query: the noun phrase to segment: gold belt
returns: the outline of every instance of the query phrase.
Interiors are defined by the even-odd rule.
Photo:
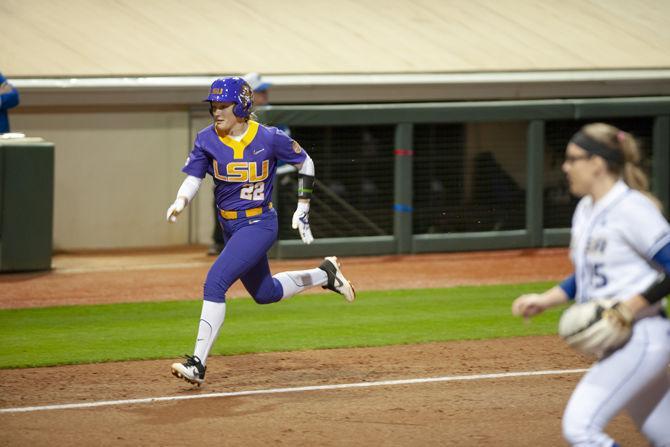
[[[243,210],[219,210],[220,214],[222,218],[228,220],[232,220],[240,218],[247,218],[259,215],[274,208],[271,201],[267,206],[254,208]]]

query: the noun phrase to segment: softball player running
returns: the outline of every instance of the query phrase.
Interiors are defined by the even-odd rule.
[[[271,276],[267,253],[277,238],[278,230],[277,215],[270,202],[277,163],[280,159],[297,167],[299,177],[298,204],[292,220],[293,228],[298,229],[303,243],[310,244],[313,240],[308,219],[315,170],[313,161],[298,143],[277,128],[264,126],[250,119],[253,102],[251,87],[240,76],[215,80],[205,101],[209,102],[213,123],[198,133],[192,150],[182,171],[188,175],[177,192],[177,198],[167,211],[167,220],[172,223],[193,198],[206,174],[212,175],[215,185],[215,197],[219,212],[218,218],[224,233],[225,247],[208,272],[204,286],[204,298],[198,332],[193,356],[186,356],[186,362],[172,364],[172,374],[198,386],[204,382],[207,357],[224,321],[226,304],[225,295],[230,286],[239,279],[257,303],[268,304],[290,297],[308,288],[321,286],[342,294],[350,303],[355,297],[354,288],[343,275],[336,257],[327,257],[318,268],[300,271],[284,272]]]
[[[582,197],[573,215],[571,234],[570,256],[575,269],[574,273],[559,285],[541,294],[531,294],[518,297],[512,304],[512,314],[529,317],[572,299],[579,303],[601,298],[615,298],[635,314],[632,337],[624,346],[596,362],[578,384],[567,405],[562,421],[564,438],[573,446],[612,446],[616,444],[603,430],[611,419],[622,410],[626,410],[643,434],[654,446],[670,446],[670,379],[667,372],[670,359],[670,324],[663,310],[663,298],[670,293],[670,226],[659,210],[660,204],[648,191],[648,180],[639,168],[640,152],[632,136],[610,125],[595,123],[584,126],[569,142],[562,168],[568,179],[571,192]]]

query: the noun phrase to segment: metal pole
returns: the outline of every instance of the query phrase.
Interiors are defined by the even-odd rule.
[[[527,133],[527,173],[526,196],[526,229],[528,233],[528,242],[530,246],[535,247],[541,246],[543,242],[543,191],[544,169],[545,123],[541,120],[533,120],[529,122]]]
[[[397,246],[397,253],[412,253],[412,228],[413,198],[413,123],[401,123],[396,126],[395,134],[394,187],[394,235]]]

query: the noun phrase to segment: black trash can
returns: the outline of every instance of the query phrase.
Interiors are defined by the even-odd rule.
[[[0,272],[47,270],[51,268],[53,232],[54,144],[47,142],[40,138],[25,138],[5,139],[0,137]]]

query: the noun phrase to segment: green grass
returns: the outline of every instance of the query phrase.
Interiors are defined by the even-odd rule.
[[[334,294],[297,296],[276,304],[261,306],[248,299],[228,300],[226,321],[212,353],[226,355],[246,353],[345,347],[377,346],[451,340],[495,338],[555,333],[560,309],[550,310],[527,324],[509,314],[511,302],[518,295],[551,287],[552,282],[516,285],[465,287],[442,289],[403,290],[360,293],[355,303],[350,305]],[[201,307],[201,301],[165,302],[2,310],[0,314],[0,368],[9,368],[113,361],[135,359],[173,358],[192,351]]]

